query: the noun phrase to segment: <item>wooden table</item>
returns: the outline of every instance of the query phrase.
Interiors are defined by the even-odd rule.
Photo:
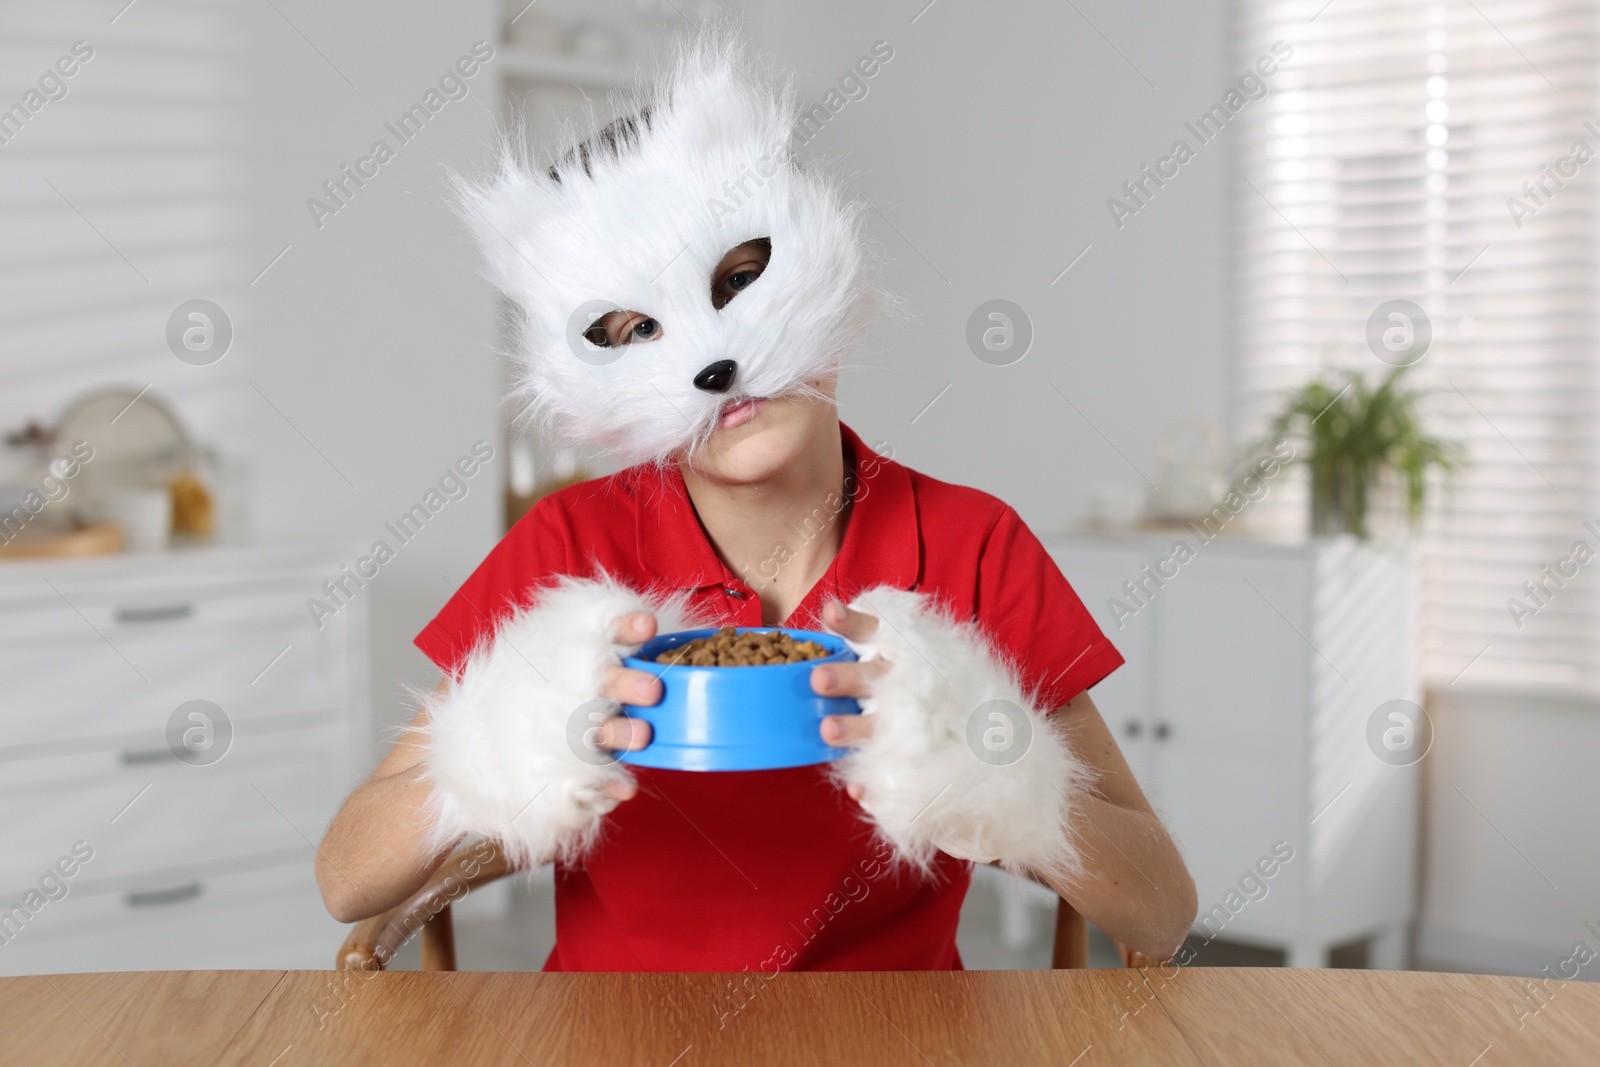
[[[1259,969],[1188,969],[923,973],[806,973],[750,978],[752,990],[734,998],[733,976],[716,974],[568,975],[478,973],[156,972],[0,979],[0,1063],[170,1067],[183,1064],[282,1067],[313,1064],[370,1065],[580,1064],[691,1067],[714,1064],[1029,1065],[1096,1067],[1113,1064],[1314,1065],[1441,1064],[1451,1067],[1600,1063],[1600,986],[1479,976],[1396,972]]]

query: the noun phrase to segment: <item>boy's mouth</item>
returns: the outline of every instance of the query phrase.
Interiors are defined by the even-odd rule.
[[[720,431],[735,428],[753,420],[763,407],[769,402],[769,398],[755,397],[747,397],[725,404],[721,409],[716,429]]]

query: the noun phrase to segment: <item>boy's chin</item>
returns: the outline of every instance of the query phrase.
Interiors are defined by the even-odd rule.
[[[698,472],[717,480],[750,483],[763,481],[776,475],[792,464],[810,448],[817,429],[817,413],[812,402],[778,398],[765,403],[754,418],[742,425],[716,431],[692,463]]]

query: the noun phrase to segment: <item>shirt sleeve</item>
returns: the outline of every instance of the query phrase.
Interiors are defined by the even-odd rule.
[[[984,545],[979,566],[978,621],[990,638],[1019,668],[1023,686],[1049,714],[1108,676],[1126,661],[1102,631],[1043,545],[1012,508],[1006,507]]]
[[[414,640],[414,644],[445,673],[456,677],[475,646],[490,638],[502,619],[533,599],[537,588],[568,572],[570,561],[570,532],[563,513],[547,498],[542,499],[507,533]]]

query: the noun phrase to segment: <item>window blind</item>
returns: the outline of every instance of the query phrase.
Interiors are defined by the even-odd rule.
[[[1390,369],[1368,345],[1368,319],[1387,300],[1410,300],[1423,309],[1434,339],[1426,355],[1407,372],[1411,387],[1427,391],[1423,412],[1429,430],[1465,444],[1470,466],[1434,488],[1423,532],[1425,670],[1432,686],[1546,687],[1600,693],[1600,357],[1597,353],[1597,192],[1600,188],[1600,3],[1545,0],[1240,0],[1239,62],[1250,63],[1278,38],[1295,48],[1264,104],[1244,111],[1234,129],[1236,353],[1233,429],[1242,441],[1261,435],[1289,389],[1341,368],[1361,369],[1373,380]],[[1260,504],[1259,520],[1280,530],[1304,529],[1309,497],[1303,480]]]

